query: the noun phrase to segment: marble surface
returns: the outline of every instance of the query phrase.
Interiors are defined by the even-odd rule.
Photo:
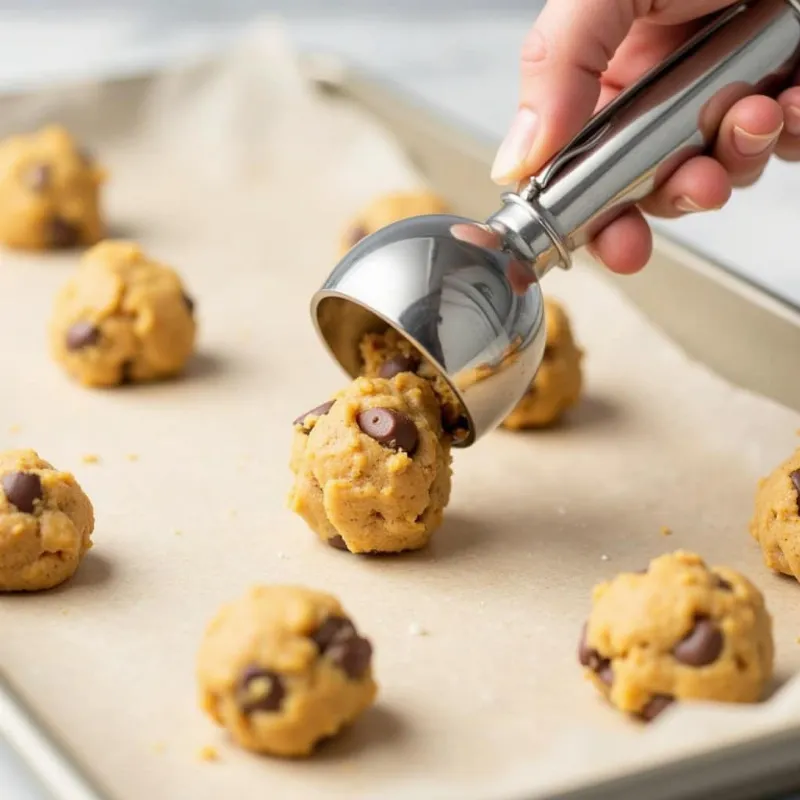
[[[285,13],[292,36],[303,49],[337,54],[392,80],[487,139],[498,142],[516,107],[517,55],[524,35],[542,2],[527,0],[336,0],[337,12],[332,16],[330,0],[245,0],[130,0],[121,3],[92,0],[0,0],[0,90],[17,91],[45,83],[88,79],[100,74],[132,74],[175,59],[198,59],[231,41],[250,21],[267,13]],[[670,233],[800,306],[800,271],[790,234],[800,207],[800,168],[775,162],[757,187],[738,194],[725,212],[688,218],[663,227]],[[4,800],[45,800],[49,795],[39,788],[7,746],[0,742],[0,794]]]

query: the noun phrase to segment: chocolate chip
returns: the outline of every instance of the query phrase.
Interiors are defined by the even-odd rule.
[[[693,628],[686,637],[677,644],[672,651],[675,658],[684,665],[696,667],[706,666],[716,661],[722,651],[724,642],[722,633],[714,623],[706,617],[697,617]]]
[[[182,298],[187,309],[190,315],[193,315],[196,307],[196,304],[193,298],[185,292],[182,293]]]
[[[120,377],[119,381],[120,385],[127,385],[134,382],[133,370],[134,362],[129,360],[122,363],[120,367]]]
[[[582,666],[589,668],[597,674],[598,676],[606,685],[611,686],[613,682],[613,670],[609,659],[604,658],[593,648],[589,647],[587,640],[587,624],[584,624],[582,631],[578,649],[578,658]]]
[[[339,549],[345,551],[350,552],[348,547],[346,543],[341,535],[336,535],[327,540],[327,544],[335,549]]]
[[[282,679],[276,673],[256,666],[246,668],[240,679],[237,695],[237,699],[242,711],[248,715],[258,711],[271,712],[279,709],[286,694]]]
[[[52,176],[52,171],[49,165],[44,163],[38,163],[32,165],[26,169],[23,175],[23,181],[27,187],[36,192],[40,192],[47,188],[50,184]]]
[[[594,670],[602,682],[610,688],[613,684],[614,676],[612,667],[609,661],[604,659],[600,667]]]
[[[360,412],[357,417],[357,422],[361,430],[380,444],[388,448],[402,450],[411,455],[415,452],[419,441],[418,431],[413,421],[403,413],[390,409],[379,407]]]
[[[675,702],[675,698],[671,695],[663,694],[656,694],[651,698],[643,708],[639,711],[638,716],[648,722],[654,719]]]
[[[326,415],[330,410],[336,401],[330,400],[304,413],[293,421],[293,425],[302,425],[307,417],[312,416],[320,417]]]
[[[398,354],[385,361],[381,366],[379,372],[379,377],[386,379],[390,379],[401,373],[414,371],[418,365],[418,360],[402,354]]]
[[[91,323],[84,321],[80,321],[73,324],[68,330],[66,334],[66,345],[68,350],[73,351],[96,345],[100,337],[100,332],[98,328]]]
[[[733,587],[731,583],[725,579],[720,576],[716,575],[716,584],[719,589],[726,591],[733,591]]]
[[[78,226],[73,223],[58,216],[54,216],[49,222],[48,231],[48,240],[50,245],[57,248],[67,248],[72,247],[78,244],[80,240],[80,230]]]
[[[552,361],[555,357],[555,348],[550,345],[546,345],[543,355],[543,361]]]
[[[350,638],[357,637],[357,633],[355,628],[350,620],[344,617],[338,616],[331,616],[326,619],[314,633],[310,637],[317,645],[321,653],[325,653],[330,646],[336,641],[343,641]]]
[[[368,640],[358,635],[335,641],[331,644],[326,652],[326,657],[343,670],[352,681],[361,678],[367,671],[371,662],[372,652],[372,646]]]
[[[18,511],[25,513],[33,513],[36,500],[40,500],[43,495],[41,480],[37,474],[22,472],[14,472],[4,476],[2,480],[2,487],[8,501],[16,507]]]
[[[798,514],[800,514],[800,469],[790,472],[789,477],[792,482],[797,493],[797,503]]]
[[[363,225],[355,225],[350,230],[348,234],[347,239],[350,247],[356,246],[355,245],[369,234],[367,230]]]

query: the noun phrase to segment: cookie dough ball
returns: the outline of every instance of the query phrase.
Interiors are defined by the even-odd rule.
[[[0,142],[0,241],[11,247],[30,249],[53,249],[95,244],[102,236],[103,230],[100,207],[100,189],[105,177],[104,172],[79,148],[66,130],[57,126],[50,126],[32,134],[14,136]]]
[[[75,573],[84,555],[91,546],[91,535],[94,525],[93,507],[72,474],[57,470],[31,450],[0,452],[0,591],[33,591],[51,588],[65,581]]]
[[[442,198],[430,192],[417,191],[415,192],[400,192],[387,194],[378,198],[365,208],[347,227],[342,237],[339,252],[343,255],[363,238],[395,222],[416,216],[432,214],[444,214],[449,212],[448,206]]]
[[[765,564],[772,570],[800,579],[800,449],[794,455],[782,464],[766,478],[760,481],[756,496],[754,516],[750,524],[750,532],[762,548]]]
[[[582,352],[575,343],[567,314],[559,303],[551,299],[545,299],[546,329],[546,346],[542,363],[529,389],[503,423],[507,429],[516,430],[544,427],[554,424],[561,418],[565,411],[577,403],[582,388]]]
[[[593,684],[617,708],[649,721],[678,700],[704,700],[741,703],[758,701],[773,673],[772,623],[761,593],[745,577],[726,567],[709,568],[698,555],[681,551],[654,559],[645,573],[623,574],[595,588],[592,609],[579,646],[579,658]]]
[[[404,372],[413,373],[429,381],[441,407],[442,424],[445,432],[457,438],[465,431],[467,423],[463,413],[461,403],[449,385],[432,366],[406,339],[391,328],[383,332],[366,334],[359,345],[362,361],[362,373],[365,377],[390,379]]]
[[[293,586],[259,586],[250,590],[243,598],[223,608],[208,627],[200,648],[197,669],[201,707],[219,724],[225,727],[239,745],[250,750],[282,756],[307,756],[319,741],[335,734],[371,705],[378,691],[371,670],[372,648],[369,641],[361,636],[337,599],[327,594]]]
[[[289,504],[322,540],[334,547],[356,553],[386,553],[418,549],[426,545],[433,531],[439,526],[451,492],[450,442],[442,433],[439,406],[428,382],[412,374],[403,372],[391,380],[360,378],[334,400],[297,420],[291,464],[296,476]]]
[[[174,376],[181,371],[193,352],[196,332],[194,302],[184,289],[180,279],[173,270],[150,259],[133,243],[106,240],[85,254],[78,269],[57,297],[51,324],[50,337],[53,357],[74,378],[86,386],[110,386],[131,382],[145,382]]]

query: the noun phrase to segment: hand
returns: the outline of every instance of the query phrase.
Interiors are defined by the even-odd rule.
[[[492,171],[493,180],[502,184],[519,182],[536,172],[585,125],[592,114],[672,52],[702,26],[701,17],[733,4],[732,0],[549,0],[523,46],[521,70],[522,80],[520,106],[510,130],[497,155]],[[800,160],[800,86],[785,90],[776,100],[763,96],[751,96],[738,101],[725,116],[711,154],[692,158],[637,208],[630,209],[601,232],[590,245],[590,252],[615,272],[632,273],[644,267],[652,250],[651,232],[642,212],[668,218],[723,207],[735,187],[749,186],[759,178],[773,152],[786,160]]]

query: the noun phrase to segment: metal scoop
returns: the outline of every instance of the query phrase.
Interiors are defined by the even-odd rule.
[[[362,371],[359,345],[364,335],[391,327],[408,339],[447,381],[462,404],[466,431],[454,444],[466,447],[500,424],[529,387],[544,354],[545,324],[540,280],[553,266],[569,269],[572,254],[623,211],[656,189],[686,160],[711,146],[723,117],[737,100],[754,93],[777,94],[800,65],[800,0],[757,0],[736,5],[716,16],[693,39],[596,115],[576,138],[518,192],[503,195],[503,206],[483,224],[449,215],[422,216],[395,223],[362,240],[345,256],[312,300],[312,315],[318,331],[336,360],[352,378]]]

